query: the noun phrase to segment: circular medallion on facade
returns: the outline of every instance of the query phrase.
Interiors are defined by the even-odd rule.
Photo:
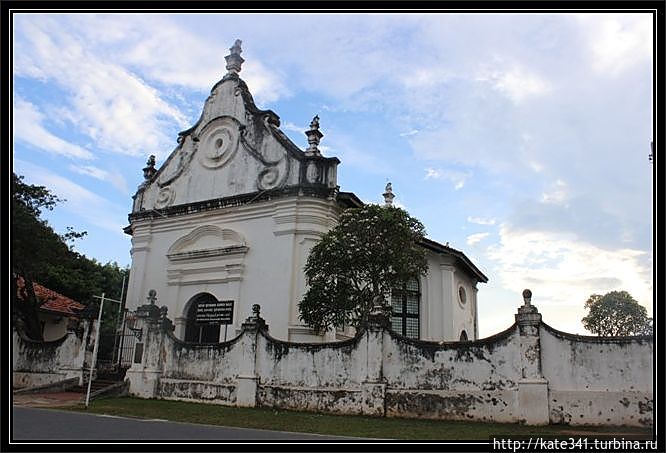
[[[307,182],[312,183],[316,183],[319,177],[319,170],[317,166],[314,162],[310,162],[306,170],[306,178]]]
[[[239,135],[238,126],[233,119],[227,117],[213,120],[204,128],[200,136],[199,151],[200,161],[206,168],[219,168],[226,164],[234,155],[238,147],[238,143]]]
[[[157,210],[168,206],[172,204],[175,197],[175,191],[169,187],[164,187],[158,191],[156,202],[154,206]]]

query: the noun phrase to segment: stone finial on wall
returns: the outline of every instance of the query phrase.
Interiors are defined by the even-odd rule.
[[[385,206],[390,206],[393,204],[393,200],[395,197],[392,190],[392,186],[391,182],[388,182],[385,188],[385,193],[383,193],[385,204]]]
[[[226,63],[227,75],[233,74],[236,75],[241,71],[241,65],[245,60],[239,55],[242,51],[241,47],[242,41],[238,38],[230,49],[230,54],[227,56],[225,56]]]
[[[310,129],[307,131],[305,133],[307,137],[309,145],[305,152],[305,155],[310,156],[320,156],[321,154],[320,149],[319,151],[318,146],[323,135],[319,130],[319,118],[317,114],[313,119],[310,124]]]
[[[538,313],[537,308],[531,304],[532,293],[530,289],[525,289],[522,294],[524,303],[523,306],[519,307],[518,312],[520,314],[526,314],[530,313],[531,314]]]
[[[265,321],[260,315],[260,304],[252,304],[252,315],[247,318],[246,319],[241,326],[243,330],[256,330],[258,329],[263,330],[268,328],[268,327]]]
[[[538,336],[538,327],[541,322],[541,315],[535,306],[531,304],[532,291],[528,289],[526,289],[522,292],[524,304],[518,308],[518,312],[515,316],[516,321],[518,324],[520,329],[521,335],[525,335]]]
[[[150,155],[147,161],[147,166],[143,168],[144,178],[146,180],[151,180],[154,175],[157,171],[155,167],[156,162],[155,157],[154,155]]]
[[[176,329],[172,321],[168,318],[167,313],[168,315],[168,308],[165,304],[164,306],[160,307],[160,315],[159,313],[162,328],[166,331],[168,332],[172,332]]]
[[[160,318],[160,311],[159,307],[155,303],[157,299],[157,294],[156,290],[152,289],[148,291],[147,301],[149,302],[137,308],[137,316],[140,318],[145,318],[150,321],[157,322]]]
[[[373,306],[368,316],[368,325],[373,326],[380,326],[385,328],[389,328],[390,324],[390,317],[391,309],[383,297],[378,295],[374,297],[373,302]]]

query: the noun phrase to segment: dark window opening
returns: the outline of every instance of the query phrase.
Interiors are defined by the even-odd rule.
[[[196,317],[197,307],[200,302],[214,302],[218,300],[213,295],[206,293],[204,293],[197,296],[192,302],[187,312],[187,318],[185,336],[185,342],[202,343],[216,343],[220,342],[220,325],[214,325],[196,324]]]
[[[413,278],[400,288],[394,288],[391,293],[392,315],[391,321],[392,329],[398,333],[411,338],[420,338],[420,289],[418,280]]]

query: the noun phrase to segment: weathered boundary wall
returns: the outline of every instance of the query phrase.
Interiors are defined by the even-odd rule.
[[[639,337],[629,340],[623,338],[580,336],[562,332],[542,323],[540,332],[543,361],[542,365],[544,378],[548,380],[550,419],[552,423],[578,424],[580,420],[587,420],[596,424],[652,426],[653,406],[653,342],[651,338]]]
[[[80,383],[85,369],[85,363],[90,360],[90,354],[87,350],[86,343],[90,330],[91,323],[86,322],[84,331],[78,333],[69,330],[62,338],[48,342],[32,340],[14,329],[12,333],[13,346],[12,351],[13,377],[12,384],[14,389],[31,388],[54,383],[73,378],[78,378]]]
[[[131,394],[140,397],[195,401],[237,406],[255,406],[354,414],[544,424],[552,423],[649,426],[653,424],[652,339],[647,337],[606,338],[584,337],[559,332],[544,324],[535,307],[527,301],[519,308],[515,324],[499,334],[478,341],[441,343],[411,340],[389,331],[387,315],[377,306],[367,325],[352,339],[343,342],[310,344],[284,342],[271,337],[258,309],[242,326],[241,335],[227,342],[203,345],[182,342],[174,337],[172,323],[166,316],[166,308],[150,305],[142,307],[143,316],[147,319],[134,363],[127,373]]]

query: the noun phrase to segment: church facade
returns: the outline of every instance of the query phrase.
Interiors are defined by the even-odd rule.
[[[227,74],[214,86],[195,125],[179,134],[177,147],[158,169],[152,156],[144,170],[144,179],[133,198],[133,206],[125,232],[132,236],[132,262],[126,302],[130,311],[144,304],[151,290],[156,290],[157,304],[168,308],[169,317],[174,319],[176,337],[189,342],[214,343],[234,338],[254,304],[259,304],[274,338],[295,342],[317,342],[347,339],[353,332],[331,331],[319,336],[299,320],[298,305],[306,289],[304,267],[310,250],[325,233],[336,225],[339,214],[346,208],[362,206],[362,202],[351,192],[341,191],[337,183],[338,158],[321,156],[318,145],[323,135],[319,130],[319,120],[316,116],[306,131],[309,147],[302,151],[280,129],[280,119],[273,111],[258,109],[246,84],[239,76],[242,63],[240,41],[236,41],[226,59]],[[478,337],[477,308],[477,284],[487,282],[486,276],[461,252],[426,238],[420,245],[427,249],[428,273],[391,294],[393,330],[408,337],[437,341],[473,340]],[[198,306],[221,300],[232,308],[230,324],[226,326],[198,324],[195,318]],[[391,204],[392,192],[388,187],[384,199]]]

